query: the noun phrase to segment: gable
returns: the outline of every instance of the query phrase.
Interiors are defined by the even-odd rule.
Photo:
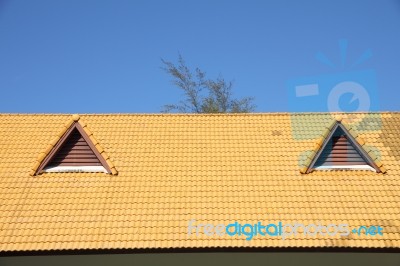
[[[91,148],[89,144],[76,128],[74,128],[68,137],[49,161],[45,167],[70,166],[102,166],[102,164],[97,156]]]
[[[321,153],[315,163],[314,168],[318,168],[323,169],[324,167],[329,168],[338,168],[361,169],[367,169],[372,166],[368,161],[368,160],[362,152],[361,148],[357,147],[350,138],[348,134],[344,132],[344,131],[341,127],[337,127],[335,131],[327,142]]]
[[[315,169],[331,169],[366,170],[374,170],[379,173],[381,171],[379,167],[370,156],[357,141],[340,121],[336,121],[331,127],[322,144],[319,149],[315,154],[308,167],[305,173],[308,173]]]
[[[98,149],[99,144],[92,141],[94,138],[89,136],[78,121],[80,117],[75,117],[72,123],[51,148],[48,152],[46,156],[42,158],[37,168],[33,173],[38,174],[45,172],[93,172],[116,173],[115,168],[113,172],[109,164],[102,154],[104,154],[104,149],[101,153]]]

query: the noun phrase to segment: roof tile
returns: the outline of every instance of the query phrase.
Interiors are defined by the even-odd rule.
[[[341,115],[319,114],[150,115],[127,115],[123,114],[103,115],[0,115],[0,230],[0,251],[25,250],[122,248],[160,248],[254,246],[271,247],[400,247],[400,140],[399,136],[400,113],[359,114],[350,118],[343,114],[342,124],[364,116],[382,126],[375,130],[358,132],[357,141],[366,148],[373,147],[379,150],[380,156],[376,161],[384,175],[365,171],[317,171],[303,176],[299,171],[305,161],[299,162],[300,154],[316,148],[324,135]],[[384,227],[384,235],[377,237],[352,236],[352,238],[297,236],[283,241],[273,237],[265,237],[247,241],[242,237],[208,237],[203,235],[192,237],[187,235],[187,226],[190,219],[203,223],[209,222],[226,224],[239,220],[244,223],[269,222],[338,223],[348,223],[350,227],[365,225],[380,225]],[[67,128],[77,120],[97,143],[114,176],[97,173],[47,173],[33,177],[29,176],[30,169],[39,163],[50,150],[52,138],[60,137],[60,129]],[[302,121],[300,138],[293,138],[291,123],[294,115]],[[350,125],[352,132],[357,132],[357,126]],[[304,160],[312,158],[309,153]]]

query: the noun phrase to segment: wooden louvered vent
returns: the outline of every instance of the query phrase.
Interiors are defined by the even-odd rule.
[[[354,145],[349,140],[348,136],[344,133],[342,129],[338,128],[326,145],[323,150],[315,164],[316,167],[323,166],[352,166],[350,165],[368,166],[369,165],[367,161]]]
[[[100,146],[98,142],[94,143],[95,137],[91,138],[76,119],[75,121],[62,135],[55,144],[52,144],[52,148],[44,158],[40,159],[40,163],[34,173],[34,175],[40,174],[46,172],[90,172],[113,173],[102,153],[98,149]],[[115,173],[116,173],[115,168],[113,168]]]
[[[87,142],[80,133],[77,129],[73,129],[73,130],[63,144],[48,163],[47,167],[68,166],[101,166],[102,164],[93,151]]]

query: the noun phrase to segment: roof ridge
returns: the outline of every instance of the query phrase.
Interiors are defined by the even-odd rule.
[[[244,113],[83,113],[79,116],[91,116],[106,115],[113,116],[111,115],[142,116],[245,116],[276,115],[314,115],[351,114],[400,114],[400,111],[376,111],[372,112],[266,112]],[[47,116],[51,116],[55,115],[60,116],[69,116],[74,115],[71,113],[0,113],[0,116],[20,116],[24,115],[29,116],[43,115]]]

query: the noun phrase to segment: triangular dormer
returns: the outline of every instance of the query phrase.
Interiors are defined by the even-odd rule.
[[[75,117],[74,121],[70,125],[56,142],[51,145],[51,148],[42,159],[38,161],[38,166],[34,172],[35,175],[45,172],[99,172],[116,174],[115,168],[106,159],[98,149],[98,143],[93,143],[93,137],[89,136],[78,120],[80,119]]]
[[[337,169],[356,170],[370,170],[378,172],[381,172],[381,170],[370,156],[344,126],[338,120],[333,126],[315,155],[307,169],[306,174],[314,170],[333,170]]]

